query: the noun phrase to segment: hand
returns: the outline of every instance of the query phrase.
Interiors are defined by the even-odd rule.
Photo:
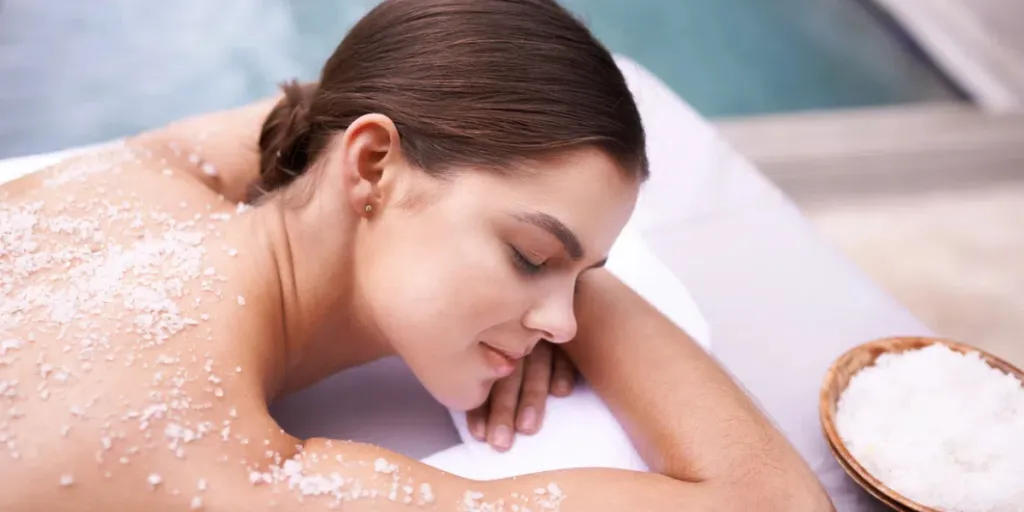
[[[467,420],[470,433],[478,440],[487,442],[498,451],[506,451],[511,448],[515,432],[531,435],[539,431],[544,415],[546,401],[549,394],[560,397],[568,396],[572,391],[575,379],[575,369],[568,357],[558,346],[543,340],[521,361],[512,375],[496,382],[491,391],[488,401],[482,406],[467,413]]]

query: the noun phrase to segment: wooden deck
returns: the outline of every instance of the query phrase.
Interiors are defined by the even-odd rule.
[[[798,203],[808,217],[825,236],[934,331],[983,348],[1024,367],[1024,229],[1024,113],[994,114],[970,105],[949,104],[775,116],[718,122],[720,132]]]
[[[843,111],[781,115],[718,121],[717,125],[724,137],[757,163],[761,170],[799,203],[827,202],[838,196],[920,193],[929,191],[1024,181],[1024,113],[992,113],[967,104],[935,104]]]

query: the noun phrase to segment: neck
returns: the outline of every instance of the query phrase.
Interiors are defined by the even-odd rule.
[[[274,276],[270,293],[279,305],[281,332],[276,353],[284,356],[273,365],[274,385],[270,392],[275,396],[299,390],[343,369],[363,364],[388,355],[386,344],[377,334],[363,308],[355,285],[352,237],[346,234],[325,232],[313,216],[324,219],[325,210],[317,205],[295,208],[288,206],[283,196],[279,195],[258,208],[259,223],[266,236],[269,255],[269,275]],[[352,233],[355,229],[340,229],[338,231]]]

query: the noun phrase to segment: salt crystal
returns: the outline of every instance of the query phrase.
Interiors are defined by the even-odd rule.
[[[197,489],[201,492],[203,492],[207,490],[208,483],[206,479],[199,479],[197,483]]]
[[[563,494],[561,490],[558,485],[552,482],[548,484],[547,489],[549,494],[555,497],[561,497]]]
[[[217,176],[217,170],[215,166],[208,162],[201,165],[201,169],[206,175],[212,177]]]
[[[420,501],[424,504],[432,504],[435,500],[431,485],[428,483],[420,483],[419,489]]]
[[[199,163],[201,159],[200,159],[199,155],[198,155],[194,153],[190,153],[187,158],[188,158],[189,163],[195,165]]]
[[[159,474],[155,473],[151,473],[147,478],[147,482],[152,489],[154,489],[162,483],[162,478]]]
[[[190,509],[193,510],[198,510],[202,508],[203,506],[203,501],[201,497],[197,496],[192,498],[192,500],[190,504]]]
[[[374,471],[385,474],[390,474],[395,473],[398,469],[396,465],[390,464],[386,459],[382,458],[377,458],[374,463]]]
[[[973,511],[1019,510],[1024,498],[1021,476],[1024,471],[1024,388],[1018,379],[989,366],[975,351],[965,355],[937,343],[921,349],[879,356],[873,365],[863,369],[853,376],[838,401],[835,422],[840,437],[855,459],[875,477],[897,492],[925,506],[945,510]]]
[[[20,340],[16,339],[8,339],[0,342],[0,355],[5,355],[7,351],[20,349],[24,346],[24,342]]]
[[[63,474],[60,478],[60,485],[65,487],[70,486],[74,483],[74,478],[72,474]]]
[[[237,297],[237,302],[239,306],[243,306],[247,303],[246,302],[243,296],[239,295]]]

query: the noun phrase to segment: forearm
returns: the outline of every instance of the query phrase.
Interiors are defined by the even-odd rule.
[[[576,340],[565,345],[567,351],[585,377],[608,404],[629,433],[641,454],[653,470],[680,480],[749,487],[764,484],[824,495],[813,474],[792,447],[716,362],[677,327],[607,271],[591,271],[581,278],[577,300],[578,335]]]

